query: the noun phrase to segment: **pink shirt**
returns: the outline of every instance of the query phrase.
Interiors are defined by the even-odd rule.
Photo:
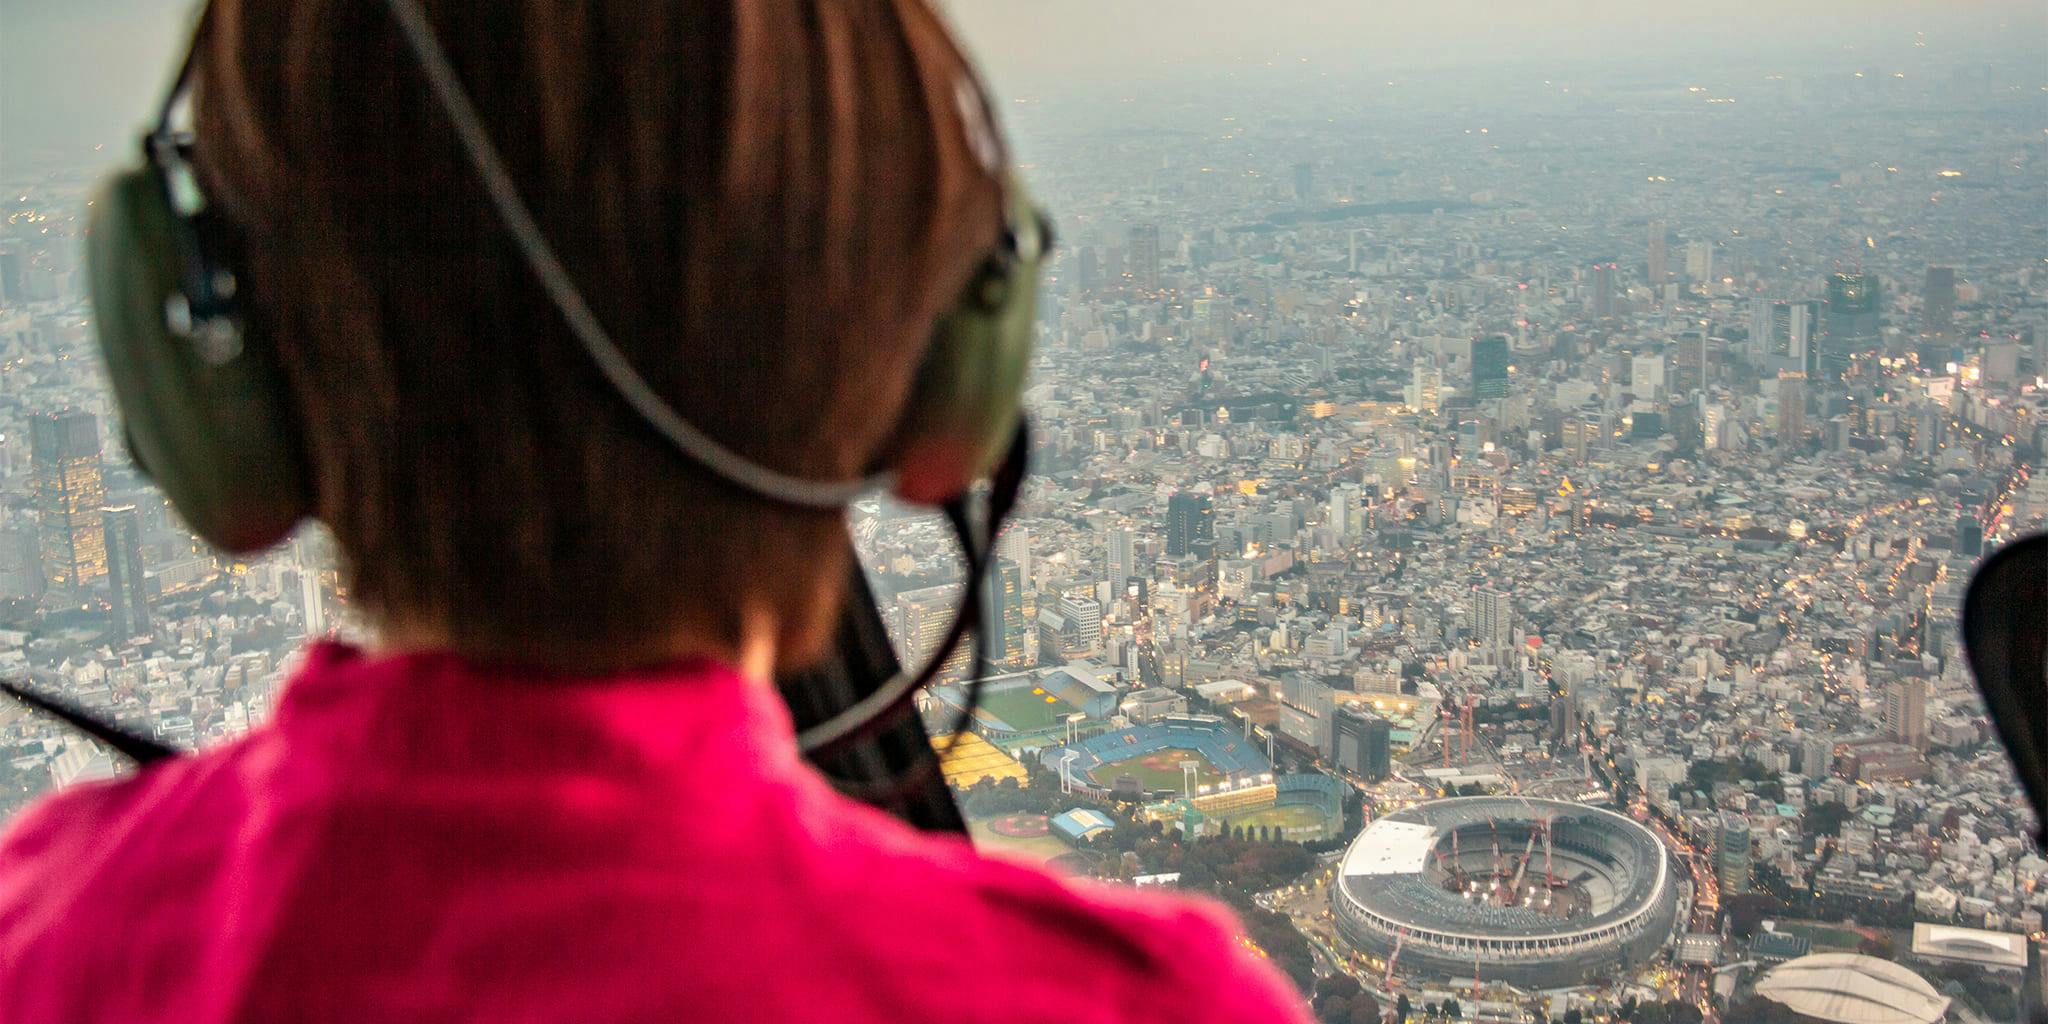
[[[112,782],[75,787],[35,804],[0,839],[0,1023],[29,1024],[272,1022],[956,1021],[1085,1022],[1307,1021],[1291,983],[1241,949],[1229,914],[1211,903],[1080,881],[975,853],[964,840],[926,835],[833,792],[797,755],[789,715],[772,690],[706,661],[582,683],[478,669],[447,655],[375,657],[323,643],[283,694],[274,721],[237,741]]]

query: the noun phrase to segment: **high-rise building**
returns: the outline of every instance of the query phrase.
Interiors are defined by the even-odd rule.
[[[1912,677],[1889,684],[1884,691],[1883,724],[1887,734],[1901,743],[1909,745],[1924,752],[1928,746],[1925,712],[1927,682],[1924,678]]]
[[[1008,559],[998,556],[992,565],[986,593],[989,607],[986,612],[991,659],[1006,667],[1018,668],[1032,664],[1033,651],[1023,606],[1024,587],[1019,566]]]
[[[1306,162],[1295,163],[1293,169],[1295,197],[1298,201],[1305,202],[1313,198],[1314,184],[1313,166]]]
[[[1955,528],[1956,533],[1955,550],[1958,555],[1969,557],[1980,557],[1983,552],[1984,528],[1978,509],[1965,508],[1959,511]]]
[[[895,609],[899,661],[910,671],[921,670],[938,651],[956,615],[962,587],[958,582],[906,591],[896,596]],[[968,644],[963,643],[943,668],[942,674],[956,678],[967,674],[972,654]]]
[[[1724,902],[1732,896],[1747,892],[1751,883],[1751,828],[1747,817],[1734,813],[1723,815],[1717,834],[1715,857],[1716,872],[1720,887],[1720,898]]]
[[[1208,495],[1191,492],[1179,492],[1169,497],[1166,553],[1169,558],[1183,558],[1193,554],[1200,542],[1214,540],[1214,514],[1211,500]]]
[[[1647,270],[1648,282],[1653,290],[1660,291],[1668,276],[1667,229],[1665,222],[1661,220],[1653,220],[1648,223],[1647,234]]]
[[[1505,397],[1509,390],[1509,350],[1506,336],[1495,334],[1476,340],[1472,345],[1473,396],[1480,399],[1495,399]]]
[[[1510,646],[1513,613],[1508,593],[1489,587],[1481,587],[1474,591],[1473,636],[1484,647],[1491,649],[1502,649]]]
[[[1823,335],[1817,362],[1820,378],[1832,381],[1841,379],[1855,354],[1876,348],[1881,341],[1879,317],[1879,284],[1874,274],[1844,272],[1831,275],[1827,280],[1823,311]]]
[[[1129,269],[1133,286],[1142,291],[1156,291],[1159,287],[1159,230],[1156,224],[1139,224],[1128,228]]]
[[[1442,372],[1433,366],[1419,362],[1412,369],[1412,379],[1406,401],[1410,407],[1425,413],[1435,413],[1440,408],[1441,398]]]
[[[41,521],[42,561],[51,585],[78,589],[106,575],[106,553],[102,509],[105,504],[99,433],[94,415],[81,409],[35,415],[30,422],[31,458]]]
[[[1589,283],[1588,312],[1594,317],[1605,318],[1614,316],[1616,312],[1614,298],[1616,264],[1611,262],[1593,264],[1589,272]]]
[[[1335,730],[1335,763],[1342,769],[1365,779],[1375,781],[1386,778],[1391,772],[1391,726],[1388,721],[1356,705],[1344,705],[1338,709]]]
[[[1796,447],[1803,444],[1805,435],[1806,377],[1801,373],[1786,372],[1780,374],[1777,385],[1778,431],[1780,443],[1788,447]]]
[[[1013,524],[1004,529],[997,541],[996,549],[999,556],[1009,560],[1018,566],[1020,576],[1027,586],[1032,577],[1032,563],[1030,532],[1029,527],[1021,524]]]
[[[1128,582],[1134,572],[1135,550],[1135,539],[1132,531],[1125,528],[1112,528],[1106,538],[1106,573],[1113,598],[1120,598],[1124,593]]]
[[[1817,375],[1822,304],[1819,300],[1796,301],[1759,299],[1753,304],[1750,329],[1751,343],[1764,359],[1764,370],[1768,373],[1788,371],[1811,375]]]
[[[1686,276],[1693,284],[1710,289],[1714,279],[1715,247],[1713,242],[1701,240],[1689,242],[1686,247]]]
[[[1062,595],[1058,605],[1058,610],[1074,628],[1076,638],[1080,645],[1090,650],[1099,650],[1101,637],[1101,605],[1092,598],[1076,594]]]
[[[1927,270],[1923,295],[1921,334],[1926,337],[1951,338],[1954,332],[1953,322],[1957,300],[1956,275],[1953,267],[1930,266]]]
[[[102,509],[103,536],[106,551],[111,610],[110,621],[112,635],[118,641],[148,634],[151,625],[142,554],[140,522],[136,509],[132,504]]]

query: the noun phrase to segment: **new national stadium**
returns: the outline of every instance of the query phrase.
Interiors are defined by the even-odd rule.
[[[1496,980],[1527,988],[1557,988],[1587,983],[1623,962],[1642,964],[1670,938],[1678,912],[1678,887],[1669,855],[1651,831],[1618,813],[1569,802],[1502,796],[1445,799],[1397,811],[1374,821],[1347,849],[1331,899],[1339,930],[1354,947],[1389,964],[1388,974],[1407,976]]]

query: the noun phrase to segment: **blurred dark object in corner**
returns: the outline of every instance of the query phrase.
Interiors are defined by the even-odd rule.
[[[2035,534],[2001,548],[1976,570],[1964,599],[1962,625],[1967,658],[1994,725],[2025,792],[2035,818],[2037,845],[2048,848],[2048,719],[2048,534]]]
[[[966,826],[944,780],[939,761],[919,715],[906,712],[865,739],[812,760],[847,795],[864,800],[924,830],[965,833]],[[853,576],[840,617],[836,653],[816,667],[784,677],[779,682],[799,732],[828,719],[875,690],[899,671],[897,659],[860,567],[860,558],[851,558]]]

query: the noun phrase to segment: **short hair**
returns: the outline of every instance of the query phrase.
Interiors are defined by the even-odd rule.
[[[307,444],[317,511],[341,546],[348,596],[374,621],[427,621],[466,654],[542,663],[631,662],[682,625],[736,641],[749,615],[773,612],[785,647],[816,653],[849,570],[842,515],[775,506],[732,487],[683,459],[610,391],[518,255],[384,4],[359,0],[217,0],[195,63],[195,163],[208,190],[243,232],[251,314],[273,339]],[[1001,232],[1001,171],[976,123],[992,115],[963,55],[925,0],[426,1],[424,8],[536,219],[599,319],[654,389],[691,421],[745,456],[789,473],[842,481],[885,462],[934,319],[953,302]]]

